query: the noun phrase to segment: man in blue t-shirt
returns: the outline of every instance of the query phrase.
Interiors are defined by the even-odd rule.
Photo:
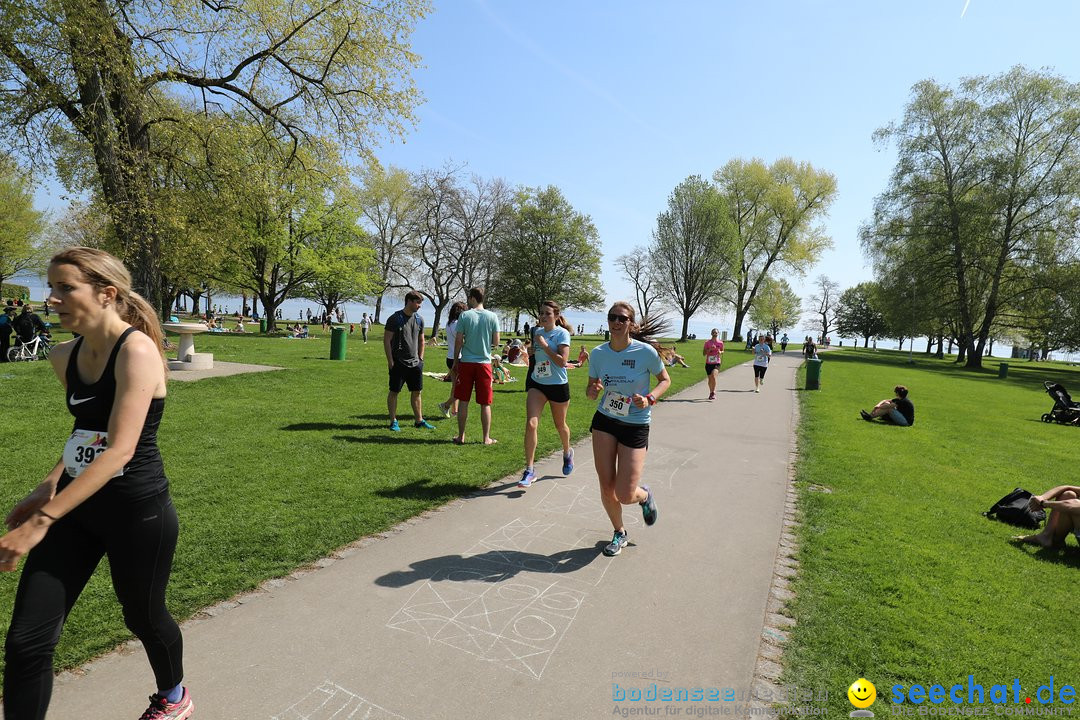
[[[490,445],[498,442],[490,437],[491,417],[491,406],[493,399],[491,357],[491,347],[500,347],[499,318],[492,312],[484,309],[484,289],[472,288],[468,294],[469,309],[460,316],[456,329],[457,340],[455,350],[457,355],[455,364],[456,380],[454,395],[459,402],[458,419],[459,432],[453,443],[461,445],[464,441],[469,402],[474,388],[477,403],[481,406],[481,421],[484,445]]]
[[[390,431],[401,431],[396,416],[398,394],[403,384],[407,384],[411,394],[411,403],[415,418],[414,427],[434,430],[433,425],[424,420],[422,412],[423,359],[425,345],[423,337],[423,321],[418,312],[423,302],[423,295],[412,289],[405,296],[405,307],[391,316],[386,322],[384,337],[384,349],[388,363],[389,389],[387,404],[390,420]]]

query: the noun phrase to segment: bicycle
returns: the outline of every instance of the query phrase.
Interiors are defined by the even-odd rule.
[[[50,339],[42,335],[37,335],[30,342],[26,342],[16,339],[15,345],[8,350],[8,359],[11,362],[26,361],[33,361],[39,359],[47,359],[51,348]]]

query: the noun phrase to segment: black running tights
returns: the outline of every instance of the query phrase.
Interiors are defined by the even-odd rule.
[[[136,503],[119,503],[95,495],[52,526],[43,541],[29,553],[20,580],[7,637],[3,703],[6,720],[37,720],[44,719],[51,695],[53,679],[53,656],[65,619],[103,556],[108,556],[114,590],[121,605],[126,626],[142,641],[156,678],[157,690],[173,688],[182,681],[182,636],[178,626],[165,607],[165,595],[178,535],[177,516],[168,491]]]

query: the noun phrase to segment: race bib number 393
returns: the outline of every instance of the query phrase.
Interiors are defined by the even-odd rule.
[[[70,477],[75,478],[82,474],[94,459],[107,449],[108,432],[77,429],[72,432],[64,447],[63,458],[65,469]],[[117,477],[124,475],[122,469],[112,476]]]
[[[602,407],[609,413],[617,416],[624,417],[628,416],[632,402],[630,397],[625,396],[613,391],[607,391],[604,396]]]

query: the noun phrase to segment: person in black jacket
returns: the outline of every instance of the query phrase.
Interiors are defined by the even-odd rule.
[[[8,362],[8,352],[10,344],[10,337],[13,332],[12,320],[15,318],[15,310],[14,306],[7,306],[0,318],[0,362]]]
[[[46,331],[46,327],[42,319],[37,314],[33,313],[31,305],[27,304],[23,306],[22,313],[12,319],[12,327],[18,340],[24,343],[30,343],[40,333]]]
[[[882,400],[869,413],[864,410],[860,410],[860,414],[863,419],[871,422],[878,418],[882,418],[885,422],[905,427],[913,425],[915,421],[915,412],[913,404],[908,398],[909,390],[904,386],[898,385],[893,388],[896,395],[892,400]]]

